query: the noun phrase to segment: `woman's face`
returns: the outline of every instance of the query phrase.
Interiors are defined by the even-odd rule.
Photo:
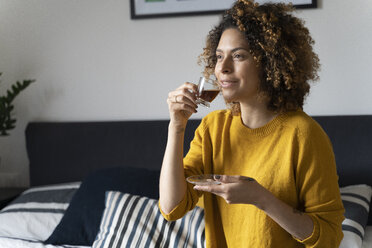
[[[237,29],[232,28],[224,31],[220,39],[216,52],[217,62],[215,68],[215,74],[222,89],[222,93],[224,98],[227,102],[252,103],[256,102],[258,98],[258,89],[260,80],[259,77],[259,69],[257,66],[255,61],[249,51],[249,46],[243,34]]]

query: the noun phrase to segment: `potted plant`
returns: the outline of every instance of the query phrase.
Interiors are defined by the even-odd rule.
[[[36,81],[34,80],[23,80],[23,82],[17,82],[11,86],[11,89],[7,90],[6,94],[2,96],[0,94],[0,136],[5,136],[9,135],[8,131],[15,128],[16,119],[12,115],[13,110],[14,108],[13,101],[18,94],[26,88],[32,83]],[[1,77],[2,73],[0,73]]]

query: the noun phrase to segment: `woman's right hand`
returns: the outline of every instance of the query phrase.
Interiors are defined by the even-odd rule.
[[[186,82],[174,91],[169,92],[167,101],[170,115],[171,124],[177,127],[181,128],[185,128],[188,120],[192,114],[197,112],[196,109],[198,107],[196,103],[196,99],[197,85],[187,82]]]

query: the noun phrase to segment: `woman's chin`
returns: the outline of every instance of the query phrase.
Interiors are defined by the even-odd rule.
[[[223,97],[226,103],[229,103],[236,102],[236,97],[233,97],[235,96],[231,94],[227,94],[223,92],[222,93]]]

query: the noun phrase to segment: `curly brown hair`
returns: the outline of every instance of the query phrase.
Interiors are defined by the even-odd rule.
[[[269,99],[267,108],[275,112],[282,112],[296,110],[303,107],[304,101],[309,92],[310,88],[309,81],[318,79],[319,61],[318,57],[314,52],[312,47],[314,42],[310,35],[309,30],[304,26],[304,22],[290,13],[295,9],[291,4],[288,5],[281,3],[276,4],[270,3],[259,5],[250,0],[238,0],[231,8],[225,12],[220,23],[210,31],[207,37],[206,46],[203,53],[199,56],[199,62],[203,62],[205,67],[204,72],[206,76],[212,75],[217,61],[216,54],[216,50],[223,31],[230,28],[236,28],[243,33],[250,47],[250,51],[261,71],[261,80],[259,88],[260,96]],[[230,107],[235,114],[240,112],[240,106],[236,103],[232,103]]]

